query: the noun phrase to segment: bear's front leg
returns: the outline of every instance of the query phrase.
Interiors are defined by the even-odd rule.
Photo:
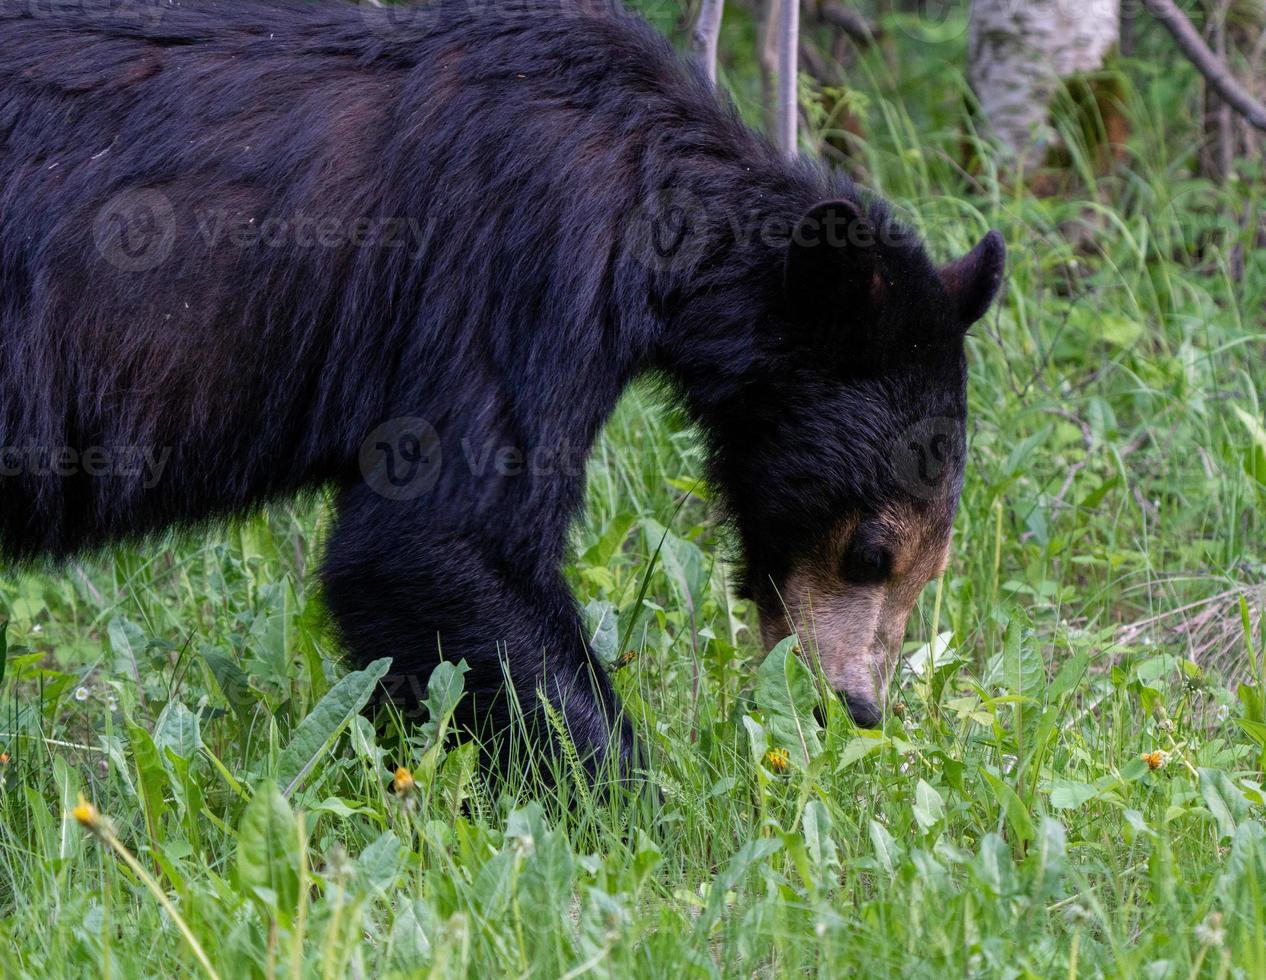
[[[507,761],[519,716],[533,740],[557,752],[558,742],[543,708],[547,702],[557,711],[580,758],[591,774],[599,773],[614,749],[622,774],[629,775],[633,736],[606,674],[589,651],[576,606],[558,568],[540,563],[534,555],[509,552],[473,521],[447,528],[433,506],[384,499],[364,484],[344,492],[322,570],[326,601],[352,659],[362,664],[382,656],[393,657],[393,669],[384,683],[389,697],[409,714],[423,698],[429,674],[440,660],[467,662],[466,694],[458,722],[495,747],[502,762]]]

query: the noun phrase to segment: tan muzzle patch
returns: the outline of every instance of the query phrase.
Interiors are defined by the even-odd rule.
[[[859,524],[855,519],[843,523],[826,554],[795,567],[779,590],[783,609],[761,612],[762,638],[768,648],[794,631],[809,655],[816,657],[828,682],[853,705],[867,706],[876,712],[886,699],[887,689],[900,652],[909,617],[925,585],[945,572],[949,551],[949,534],[916,513],[889,514],[878,519],[884,543],[892,557],[891,572],[884,581],[864,584],[849,584],[840,573],[840,557],[849,547]]]

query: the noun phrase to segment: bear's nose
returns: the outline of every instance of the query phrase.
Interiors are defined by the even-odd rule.
[[[874,701],[868,698],[845,692],[842,695],[852,718],[858,727],[867,729],[879,727],[882,720],[882,714],[880,709]]]

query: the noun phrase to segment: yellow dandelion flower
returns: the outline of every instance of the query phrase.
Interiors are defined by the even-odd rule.
[[[613,666],[613,670],[617,671],[627,667],[634,663],[638,657],[638,652],[633,649],[629,649],[620,655]]]
[[[6,752],[2,752],[0,755],[0,765],[7,765],[10,761],[10,755]]]
[[[402,796],[406,795],[414,789],[416,784],[413,775],[409,769],[403,766],[396,769],[394,774],[393,787],[396,793]]]
[[[1143,754],[1141,758],[1147,763],[1149,770],[1154,771],[1161,769],[1168,762],[1168,753],[1159,750],[1152,752]]]
[[[100,826],[100,813],[94,805],[87,801],[84,796],[80,793],[77,805],[72,809],[71,813],[78,823],[87,829],[94,830]]]
[[[785,773],[790,768],[790,757],[788,751],[783,748],[775,748],[767,752],[764,760],[769,769],[777,773]]]

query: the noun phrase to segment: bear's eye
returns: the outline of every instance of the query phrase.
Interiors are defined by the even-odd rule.
[[[882,582],[890,577],[892,562],[891,553],[885,548],[870,543],[851,547],[844,553],[840,565],[840,575],[843,580],[853,585],[867,585]]]

